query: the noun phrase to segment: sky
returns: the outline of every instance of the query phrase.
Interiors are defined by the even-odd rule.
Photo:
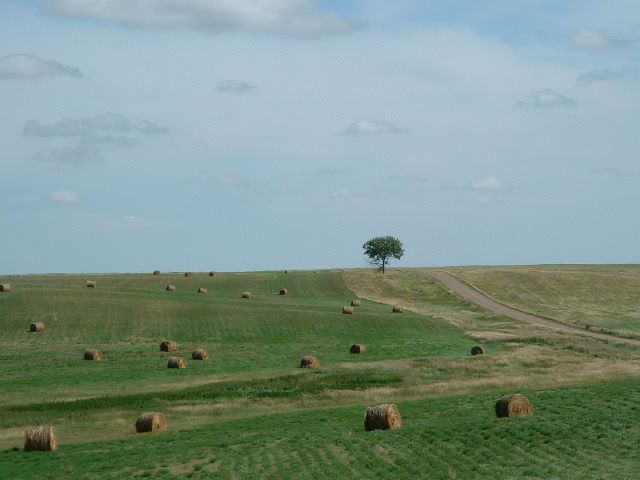
[[[368,267],[362,244],[373,237],[391,235],[403,242],[405,255],[390,267],[603,263],[640,263],[640,4],[637,0],[523,1],[335,0],[0,0],[0,274],[184,271],[245,271]]]

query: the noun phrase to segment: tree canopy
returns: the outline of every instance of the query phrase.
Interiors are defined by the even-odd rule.
[[[391,258],[400,259],[404,253],[404,249],[402,243],[397,239],[391,236],[386,236],[382,237],[375,237],[368,241],[362,246],[365,251],[365,255],[369,257],[369,263],[382,269],[382,273],[385,273],[385,268]]]

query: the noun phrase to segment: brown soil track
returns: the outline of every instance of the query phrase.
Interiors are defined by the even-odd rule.
[[[551,328],[574,334],[605,340],[616,343],[623,343],[635,346],[640,346],[640,340],[624,338],[606,334],[594,332],[565,325],[515,309],[499,302],[490,297],[479,290],[463,282],[450,273],[438,270],[421,270],[421,273],[441,283],[444,287],[468,301],[485,309],[504,316],[529,324]]]

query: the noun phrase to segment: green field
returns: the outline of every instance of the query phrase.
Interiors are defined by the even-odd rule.
[[[580,336],[560,335],[515,322],[470,305],[421,275],[419,269],[396,269],[382,275],[372,270],[223,273],[215,277],[204,273],[145,274],[0,276],[0,283],[10,283],[13,291],[0,294],[0,479],[229,478],[452,478],[638,479],[640,437],[640,352],[631,347]],[[450,271],[502,301],[560,322],[628,334],[640,331],[640,320],[632,307],[640,302],[638,266],[586,266],[582,267],[459,267]],[[366,432],[362,421],[367,405],[397,403],[403,417],[403,429]],[[54,452],[22,452],[24,428],[35,425],[54,425],[60,450]],[[535,415],[527,418],[496,418],[494,404],[503,394],[522,392],[534,403]],[[168,431],[137,435],[134,425],[140,412],[164,412],[169,424]],[[98,347],[105,356],[101,363],[82,360],[85,349]],[[317,369],[299,369],[303,355],[315,355],[321,362]],[[342,315],[342,307],[357,297],[364,299],[353,315]],[[211,360],[191,360],[191,352],[200,346],[211,351]],[[167,369],[170,355],[187,359],[187,369]],[[160,352],[161,341],[172,340],[180,345],[177,353]],[[349,354],[349,347],[356,342],[368,345],[366,354]],[[44,333],[28,332],[30,323],[42,321],[46,326]],[[484,356],[470,356],[471,347],[480,344],[487,350]],[[406,307],[402,315],[391,311],[395,303]],[[86,288],[87,279],[97,281],[96,288]],[[240,298],[244,290],[253,293],[250,299]],[[175,293],[164,289],[175,284]]]

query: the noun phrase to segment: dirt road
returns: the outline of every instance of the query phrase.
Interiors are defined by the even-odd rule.
[[[640,341],[632,339],[623,338],[601,333],[593,332],[560,324],[507,306],[491,298],[480,291],[462,282],[450,273],[444,271],[428,270],[423,270],[420,272],[442,284],[445,288],[462,297],[468,301],[488,310],[499,314],[525,323],[552,328],[571,333],[609,341],[616,343],[623,343],[640,347]]]

